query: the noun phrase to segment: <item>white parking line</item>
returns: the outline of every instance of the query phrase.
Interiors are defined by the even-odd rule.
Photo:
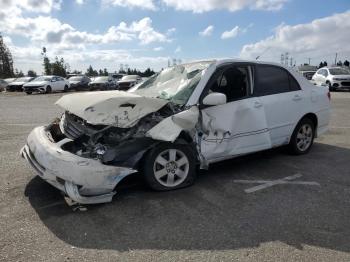
[[[274,186],[274,185],[285,184],[294,184],[303,185],[320,186],[320,184],[316,182],[302,181],[291,181],[301,177],[303,176],[300,173],[280,179],[276,180],[234,180],[235,183],[248,184],[262,184],[257,186],[243,190],[247,193],[251,193]]]

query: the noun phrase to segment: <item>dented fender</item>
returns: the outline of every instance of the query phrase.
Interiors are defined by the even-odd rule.
[[[160,140],[170,142],[174,142],[178,137],[182,131],[190,131],[194,130],[198,122],[199,116],[199,110],[197,106],[193,106],[189,109],[179,113],[166,118],[147,132],[146,136],[150,137],[156,140]]]

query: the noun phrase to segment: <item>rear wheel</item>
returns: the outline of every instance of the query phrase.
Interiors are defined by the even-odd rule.
[[[47,86],[46,89],[46,93],[48,94],[52,92],[52,90],[51,86]]]
[[[289,148],[291,152],[292,153],[296,155],[300,155],[308,153],[312,147],[315,135],[315,126],[312,120],[306,117],[301,120],[296,127],[294,131],[289,144]]]
[[[65,84],[63,92],[67,92],[68,90],[68,86],[66,85]]]
[[[163,143],[152,149],[145,157],[143,165],[144,176],[147,183],[152,189],[159,191],[166,191],[180,188],[188,186],[194,183],[196,175],[196,162],[194,154],[188,145],[179,144]]]

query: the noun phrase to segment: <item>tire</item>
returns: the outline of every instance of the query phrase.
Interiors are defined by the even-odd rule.
[[[65,85],[63,91],[63,92],[67,92],[68,91],[68,87],[69,86]]]
[[[309,118],[305,117],[299,122],[294,131],[291,138],[289,145],[289,152],[295,155],[300,155],[307,154],[310,150],[313,144],[315,136],[315,126],[313,121]]]
[[[25,93],[28,95],[32,94],[32,92],[28,91]]]
[[[44,93],[48,94],[52,92],[52,90],[51,86],[47,86],[46,88],[46,92]]]
[[[145,180],[149,187],[157,191],[167,191],[181,188],[189,186],[194,183],[196,176],[196,161],[194,153],[188,145],[182,144],[162,143],[149,151],[143,160],[143,171]]]
[[[329,90],[330,91],[335,91],[335,90],[330,82],[328,82]]]

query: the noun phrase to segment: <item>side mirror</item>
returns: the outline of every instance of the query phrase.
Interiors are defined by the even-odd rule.
[[[225,94],[217,92],[215,92],[208,94],[203,100],[203,104],[206,105],[212,105],[210,106],[226,104],[227,100],[227,98]]]

